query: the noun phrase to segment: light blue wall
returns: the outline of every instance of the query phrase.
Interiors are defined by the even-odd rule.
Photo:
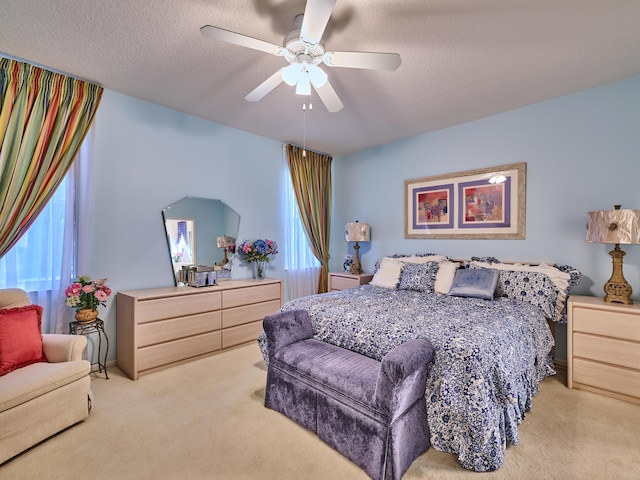
[[[89,260],[86,273],[97,278],[107,277],[113,291],[170,286],[173,282],[161,212],[163,208],[186,196],[220,199],[231,207],[241,216],[238,240],[264,238],[275,239],[281,246],[284,241],[281,215],[282,169],[281,143],[235,129],[229,128],[106,90],[95,119],[95,161],[93,167],[91,242]],[[103,316],[111,343],[109,359],[115,359],[115,302],[111,299]],[[278,255],[271,264],[270,277],[282,278],[282,255]],[[240,277],[251,277],[250,270],[241,264],[233,273]]]
[[[335,186],[331,257],[331,269],[340,269],[347,248],[342,231],[343,223],[357,219],[371,224],[371,243],[359,249],[364,270],[371,271],[378,257],[393,253],[433,252],[464,258],[489,255],[506,260],[546,261],[573,265],[585,273],[574,293],[602,296],[602,287],[611,274],[610,245],[588,244],[585,240],[586,211],[612,209],[614,204],[622,204],[623,208],[640,209],[640,78],[634,78],[475,121],[353,154],[333,161]],[[404,239],[404,181],[409,179],[519,162],[527,162],[526,240],[458,240]],[[627,253],[624,262],[624,275],[635,290],[633,299],[640,300],[640,246],[622,246]],[[564,345],[559,345],[558,356],[563,357]],[[564,340],[562,327],[559,342]]]
[[[640,78],[635,78],[387,145],[334,159],[331,270],[340,270],[347,247],[343,235],[343,224],[356,219],[372,224],[372,242],[362,246],[360,252],[365,270],[371,271],[377,258],[391,253],[432,251],[454,256],[491,255],[508,260],[548,261],[575,265],[585,273],[577,292],[600,296],[602,286],[612,272],[608,246],[585,243],[586,211],[612,208],[617,202],[628,208],[640,208],[640,194],[635,186],[640,172],[640,108]],[[278,241],[281,253],[286,247],[281,209],[283,182],[281,143],[157,106],[106,90],[95,121],[96,137],[92,198],[93,212],[89,263],[85,272],[95,277],[108,277],[113,291],[173,285],[160,210],[184,196],[218,198],[233,207],[241,216],[238,241],[266,237]],[[404,239],[404,180],[516,162],[527,162],[527,205],[526,240],[442,240]],[[640,301],[640,246],[627,246],[624,267],[625,276],[636,290],[634,298]],[[111,342],[110,360],[115,359],[115,303],[111,300],[103,317]],[[269,276],[284,278],[283,255],[277,255]],[[236,277],[250,276],[249,268],[242,266],[233,272]],[[565,349],[560,345],[559,357]]]

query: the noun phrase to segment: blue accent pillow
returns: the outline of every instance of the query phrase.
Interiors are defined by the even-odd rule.
[[[486,299],[493,299],[499,275],[497,270],[482,268],[472,269],[459,269],[456,273],[451,287],[448,294],[451,296],[468,297]]]
[[[412,290],[427,293],[433,293],[437,274],[439,267],[439,262],[434,261],[430,261],[422,264],[416,263],[405,263],[402,268],[399,286],[398,288],[402,290]]]

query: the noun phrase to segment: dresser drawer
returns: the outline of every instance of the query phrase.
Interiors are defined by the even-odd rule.
[[[640,346],[636,343],[605,337],[599,337],[587,334],[579,333],[573,333],[573,352],[574,356],[598,361],[614,365],[623,366],[636,369],[640,369]]]
[[[165,342],[181,338],[213,331],[220,330],[222,316],[221,311],[214,311],[201,314],[184,317],[167,319],[154,322],[148,322],[140,325],[137,331],[137,346],[142,347]]]
[[[616,367],[602,364],[578,358],[573,359],[573,382],[594,387],[629,396],[640,398],[640,371],[630,370],[623,367]]]
[[[157,367],[200,355],[215,351],[221,349],[221,332],[217,331],[164,343],[141,348],[138,352],[138,371],[142,371]]]
[[[573,330],[576,331],[625,339],[630,340],[640,341],[640,319],[637,314],[610,311],[606,310],[574,307],[572,312],[573,316]]]
[[[266,302],[243,306],[224,310],[222,314],[222,327],[225,328],[231,327],[242,324],[253,322],[259,320],[261,323],[265,316],[270,315],[278,311],[281,305],[279,300],[274,300],[272,301]]]
[[[226,290],[222,292],[222,306],[225,309],[272,300],[280,300],[281,294],[281,283],[271,283],[273,284],[268,284],[238,289]]]
[[[203,293],[186,295],[179,297],[169,297],[154,299],[142,300],[138,301],[137,308],[137,316],[139,324],[157,320],[201,313],[209,311],[219,310],[221,307],[221,291]]]
[[[256,321],[251,323],[229,328],[223,331],[222,343],[222,347],[226,348],[248,342],[256,341],[262,330],[262,321]]]

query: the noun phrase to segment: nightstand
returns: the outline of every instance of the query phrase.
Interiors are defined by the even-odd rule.
[[[373,277],[373,274],[362,273],[362,274],[341,273],[335,272],[329,272],[329,291],[338,291],[369,283]]]
[[[578,388],[640,404],[640,305],[636,304],[628,305],[604,302],[601,297],[570,296],[568,304],[567,348],[568,369],[567,374],[567,387]]]

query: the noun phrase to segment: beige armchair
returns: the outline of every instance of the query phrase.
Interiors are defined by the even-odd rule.
[[[90,373],[90,363],[81,357],[87,342],[85,336],[56,334],[43,334],[42,339],[43,351],[47,361],[30,364],[0,377],[0,464],[56,433],[87,418],[89,414],[92,399]],[[0,309],[4,309],[29,305],[30,301],[26,293],[18,289],[0,289]]]

